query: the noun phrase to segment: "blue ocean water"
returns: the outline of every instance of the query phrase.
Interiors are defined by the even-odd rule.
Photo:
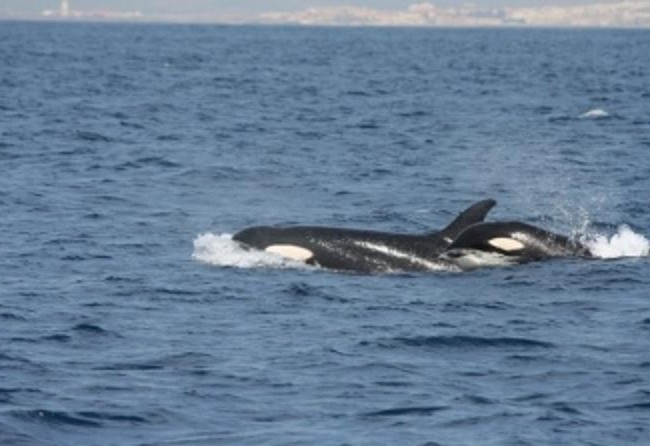
[[[389,29],[126,25],[0,22],[0,429],[1,445],[378,445],[617,445],[650,444],[650,260],[646,257],[650,223],[650,32],[641,30]],[[443,227],[465,206],[489,196],[500,202],[487,219],[518,219],[566,234],[587,234],[603,258],[590,261],[570,259],[460,273],[362,275],[305,268],[239,250],[227,235],[252,224],[319,224],[416,233]]]

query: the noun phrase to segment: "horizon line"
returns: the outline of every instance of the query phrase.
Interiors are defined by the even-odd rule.
[[[88,21],[95,22],[175,23],[196,24],[249,25],[267,25],[341,27],[407,27],[426,28],[430,27],[489,28],[507,27],[512,28],[630,28],[641,29],[650,27],[650,0],[620,0],[612,3],[601,0],[588,5],[552,5],[533,7],[511,7],[489,8],[466,5],[455,7],[439,7],[427,2],[412,4],[404,9],[393,10],[348,6],[313,8],[284,12],[266,12],[252,15],[207,13],[164,14],[156,13],[145,14],[139,11],[99,10],[70,10],[62,6],[59,10],[46,9],[39,14],[0,10],[0,19],[11,20],[70,22]]]

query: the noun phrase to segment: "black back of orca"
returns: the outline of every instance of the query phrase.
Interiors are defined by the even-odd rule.
[[[497,203],[493,200],[484,200],[474,204],[461,213],[455,220],[442,231],[416,235],[331,227],[305,226],[272,227],[266,226],[247,228],[234,235],[233,239],[250,247],[275,253],[291,258],[327,268],[363,272],[410,271],[420,271],[438,269],[449,264],[437,258],[465,228],[483,220],[491,208]]]

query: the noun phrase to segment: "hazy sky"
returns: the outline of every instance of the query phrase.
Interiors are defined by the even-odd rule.
[[[411,4],[424,2],[427,0],[276,0],[272,1],[256,0],[240,0],[236,1],[214,0],[70,0],[71,9],[86,10],[97,10],[140,11],[145,14],[199,14],[203,13],[248,16],[271,11],[295,11],[313,7],[350,6],[360,6],[379,9],[405,9]],[[446,7],[470,4],[483,7],[566,5],[572,5],[611,2],[611,0],[475,0],[465,1],[443,0],[431,0],[427,2]],[[0,11],[27,14],[37,14],[46,9],[58,9],[61,0],[0,0]]]

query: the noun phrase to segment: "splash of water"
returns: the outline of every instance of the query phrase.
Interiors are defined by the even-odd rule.
[[[203,234],[199,234],[193,243],[194,249],[192,256],[195,260],[217,266],[229,266],[243,268],[270,267],[277,268],[310,268],[303,263],[290,260],[274,254],[256,250],[249,250],[244,248],[238,243],[232,239],[232,235],[228,234],[220,234],[207,233]]]
[[[600,109],[596,108],[598,109],[593,109],[586,112],[580,115],[580,118],[589,118],[593,119],[604,118],[611,116],[610,115],[606,110]]]
[[[650,255],[650,242],[647,238],[640,234],[635,233],[628,225],[623,225],[618,228],[617,232],[609,237],[606,235],[598,234],[588,237],[585,243],[591,252],[595,257],[607,259],[626,257],[640,257]]]

